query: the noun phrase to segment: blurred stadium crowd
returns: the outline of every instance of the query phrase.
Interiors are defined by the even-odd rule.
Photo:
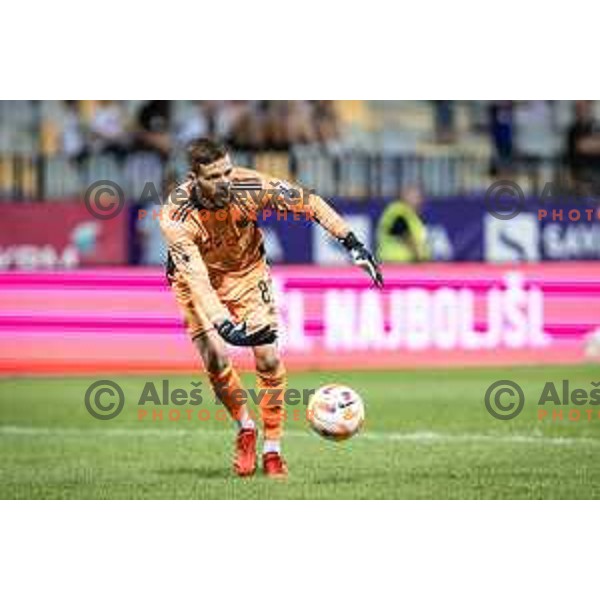
[[[518,180],[526,191],[534,191],[541,182],[556,179],[558,170],[598,172],[600,153],[596,121],[600,114],[600,103],[588,101],[151,101],[10,101],[0,103],[0,200],[59,200],[76,198],[91,180],[114,179],[133,197],[145,181],[163,182],[166,171],[177,174],[185,170],[185,146],[193,137],[213,136],[229,142],[239,161],[283,177],[295,177],[331,196],[361,197],[395,195],[404,185],[419,184],[429,196],[457,195],[486,189],[493,177],[508,176]],[[582,153],[579,141],[584,137],[587,145]]]

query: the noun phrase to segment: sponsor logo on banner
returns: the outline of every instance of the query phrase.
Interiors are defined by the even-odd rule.
[[[596,223],[547,223],[543,229],[542,234],[545,258],[556,260],[600,259],[600,224]]]
[[[544,331],[544,295],[539,287],[525,284],[523,277],[517,272],[508,272],[482,295],[467,285],[458,287],[441,285],[433,289],[414,287],[392,290],[385,296],[373,289],[325,289],[322,294],[321,310],[323,345],[327,350],[424,350],[436,348],[446,350],[475,350],[500,348],[541,348],[550,344],[550,338]],[[310,349],[312,340],[307,337],[303,322],[307,311],[304,305],[307,295],[292,291],[279,295],[284,307],[285,345],[295,349]],[[285,286],[280,280],[277,287],[282,290]]]
[[[535,262],[540,260],[540,246],[539,237],[540,225],[534,214],[521,213],[510,220],[499,220],[490,215],[484,215],[484,257],[487,262]]]

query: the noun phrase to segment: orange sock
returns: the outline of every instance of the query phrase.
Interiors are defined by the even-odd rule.
[[[280,440],[282,433],[282,427],[284,414],[283,405],[283,397],[285,392],[287,380],[285,368],[280,364],[279,368],[275,371],[263,372],[257,371],[257,386],[259,390],[269,390],[264,395],[260,403],[261,412],[263,423],[265,440]]]
[[[225,369],[218,373],[208,373],[211,384],[216,395],[225,406],[233,419],[242,427],[246,427],[249,421],[251,422],[246,406],[239,394],[237,398],[231,396],[235,391],[243,389],[241,380],[237,372],[232,365],[228,365]]]

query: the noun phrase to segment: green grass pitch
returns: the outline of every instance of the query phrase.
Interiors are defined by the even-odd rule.
[[[343,382],[355,388],[365,399],[367,419],[363,432],[342,444],[323,440],[309,430],[305,422],[288,421],[284,450],[291,471],[287,481],[268,481],[259,472],[251,479],[239,480],[230,470],[234,433],[232,424],[214,419],[201,423],[195,416],[199,408],[214,408],[207,397],[201,407],[183,406],[180,410],[193,409],[194,420],[168,421],[166,411],[164,421],[138,420],[138,400],[147,377],[114,377],[126,394],[125,408],[117,418],[105,421],[93,419],[84,408],[85,389],[97,378],[0,379],[0,498],[69,498],[278,499],[299,498],[334,499],[369,498],[600,498],[600,407],[594,407],[592,420],[568,421],[566,408],[563,421],[537,421],[537,402],[545,382],[569,379],[572,386],[591,390],[591,382],[600,379],[597,364],[565,367],[530,367],[490,369],[291,374],[289,386],[312,389],[328,382]],[[487,386],[499,379],[513,379],[523,387],[526,399],[524,411],[511,421],[497,421],[486,412],[483,400]],[[160,390],[160,380],[168,378],[171,386],[190,390],[190,376],[151,377]],[[244,383],[250,387],[254,379],[248,374]]]

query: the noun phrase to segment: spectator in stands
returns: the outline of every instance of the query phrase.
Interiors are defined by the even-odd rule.
[[[138,128],[136,134],[136,150],[151,152],[159,156],[161,160],[166,161],[172,148],[170,133],[171,127],[171,102],[164,100],[154,100],[146,103],[142,106],[138,116],[137,123]]]
[[[284,104],[284,114],[285,126],[287,130],[287,135],[290,145],[300,145],[314,143],[318,139],[312,107],[308,101],[286,101]]]
[[[339,126],[337,114],[335,108],[334,101],[328,100],[316,100],[312,102],[312,116],[316,133],[317,140],[322,144],[326,144],[337,139],[339,134]]]
[[[62,151],[67,158],[78,163],[85,159],[89,151],[86,138],[86,133],[79,105],[79,101],[73,100],[66,100],[62,102],[62,111],[60,117],[60,146]]]
[[[93,152],[101,154],[110,154],[119,159],[123,159],[127,153],[128,147],[128,142],[125,125],[125,119],[122,107],[117,101],[109,100],[98,101],[93,114],[90,125],[91,147]]]
[[[378,257],[382,262],[401,263],[419,262],[429,260],[430,253],[426,237],[426,229],[420,214],[423,202],[422,191],[416,186],[409,186],[404,189],[400,199],[390,203],[383,212],[378,225],[377,237]]]
[[[149,190],[147,184],[152,183],[157,191],[163,177],[164,167],[168,160],[173,147],[170,135],[177,129],[172,124],[173,118],[171,101],[153,100],[140,105],[133,132],[133,152],[128,156],[123,175],[129,197],[138,198]]]
[[[264,106],[262,102],[239,101],[229,103],[228,109],[221,114],[221,131],[224,132],[223,123],[227,122],[229,138],[223,137],[229,140],[231,147],[237,150],[254,152],[265,149],[265,122],[266,118]]]
[[[438,143],[445,144],[453,143],[455,138],[454,121],[454,102],[449,100],[434,100],[435,130],[436,140]]]
[[[567,140],[567,159],[570,169],[570,175],[575,186],[584,187],[586,183],[598,183],[600,179],[600,126],[593,120],[591,100],[580,100],[575,102],[575,121],[568,131]]]
[[[492,176],[507,176],[511,173],[513,164],[514,112],[514,105],[513,101],[492,101],[489,108],[490,114],[490,132],[493,142],[495,151],[492,157],[491,172]]]
[[[311,111],[308,102],[302,101],[269,101],[264,103],[265,119],[265,138],[266,145],[270,150],[289,151],[293,145],[306,144],[315,142],[317,138],[311,115]]]
[[[212,136],[211,126],[205,101],[192,101],[187,107],[185,114],[179,116],[176,128],[176,140],[180,147],[185,147],[191,140]]]

